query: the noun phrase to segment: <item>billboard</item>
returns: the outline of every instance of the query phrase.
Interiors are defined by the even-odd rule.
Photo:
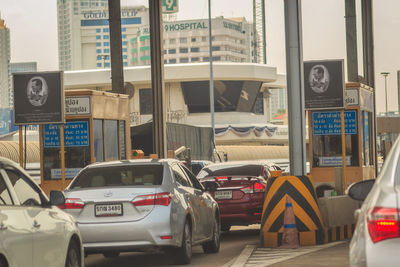
[[[239,112],[252,112],[262,84],[262,82],[256,81],[224,81],[214,80],[214,96],[215,112],[230,112],[234,111]],[[188,106],[189,113],[199,113],[210,112],[209,81],[193,81],[191,82],[181,82],[181,85],[186,105]]]
[[[344,108],[344,88],[345,88],[343,60],[324,60],[322,61],[308,61],[304,62],[304,85],[305,109],[321,109]]]
[[[17,73],[13,75],[14,93],[14,121],[15,125],[33,124],[52,123],[64,123],[64,102],[63,79],[62,72],[36,72],[34,73]]]

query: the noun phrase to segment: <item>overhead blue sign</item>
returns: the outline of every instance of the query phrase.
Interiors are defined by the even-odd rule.
[[[312,112],[312,135],[341,135],[341,111],[330,111],[328,112]],[[345,123],[345,134],[348,135],[357,134],[357,124],[356,113],[355,109],[350,111],[344,111]]]
[[[88,121],[76,121],[74,122],[68,122],[64,124],[64,147],[72,147],[89,146],[89,142]],[[60,124],[45,124],[43,133],[44,132],[43,136],[44,142],[44,148],[56,148],[60,147]]]

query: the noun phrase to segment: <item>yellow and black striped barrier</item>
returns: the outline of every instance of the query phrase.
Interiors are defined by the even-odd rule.
[[[334,227],[332,227],[328,229],[325,229],[325,236],[324,241],[325,243],[337,241],[346,239],[350,239],[352,236],[355,228],[355,224],[347,224],[349,225],[345,225]]]
[[[313,184],[311,180],[308,176],[280,176],[271,178],[268,180],[261,224],[261,243],[266,247],[279,247],[282,243],[282,237],[284,229],[284,215],[287,195],[291,197],[295,219],[296,227],[298,231],[299,245],[313,245],[325,243],[328,236],[328,231],[325,231],[320,211],[317,204],[317,200]]]

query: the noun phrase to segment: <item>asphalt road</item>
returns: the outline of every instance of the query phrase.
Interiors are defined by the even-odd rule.
[[[204,254],[200,245],[193,248],[193,254],[190,266],[205,266],[209,267],[218,266],[223,266],[238,256],[246,245],[259,245],[259,225],[253,225],[248,227],[232,227],[231,232],[225,232],[221,234],[221,245],[219,253],[215,254]],[[85,260],[85,267],[121,267],[162,266],[174,266],[171,258],[167,255],[163,253],[121,253],[119,257],[111,259],[105,258],[101,254],[89,255]]]

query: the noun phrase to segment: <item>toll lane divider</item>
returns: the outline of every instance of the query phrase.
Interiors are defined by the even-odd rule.
[[[310,245],[316,245],[350,238],[354,230],[354,225],[349,225],[334,227],[328,229],[324,227],[322,217],[318,205],[314,187],[310,177],[306,176],[279,176],[270,178],[267,183],[266,196],[264,203],[261,224],[261,244],[265,247],[281,247],[284,228],[284,215],[286,204],[286,196],[289,195],[292,199],[292,204],[295,217],[295,221],[298,232],[299,246]]]

